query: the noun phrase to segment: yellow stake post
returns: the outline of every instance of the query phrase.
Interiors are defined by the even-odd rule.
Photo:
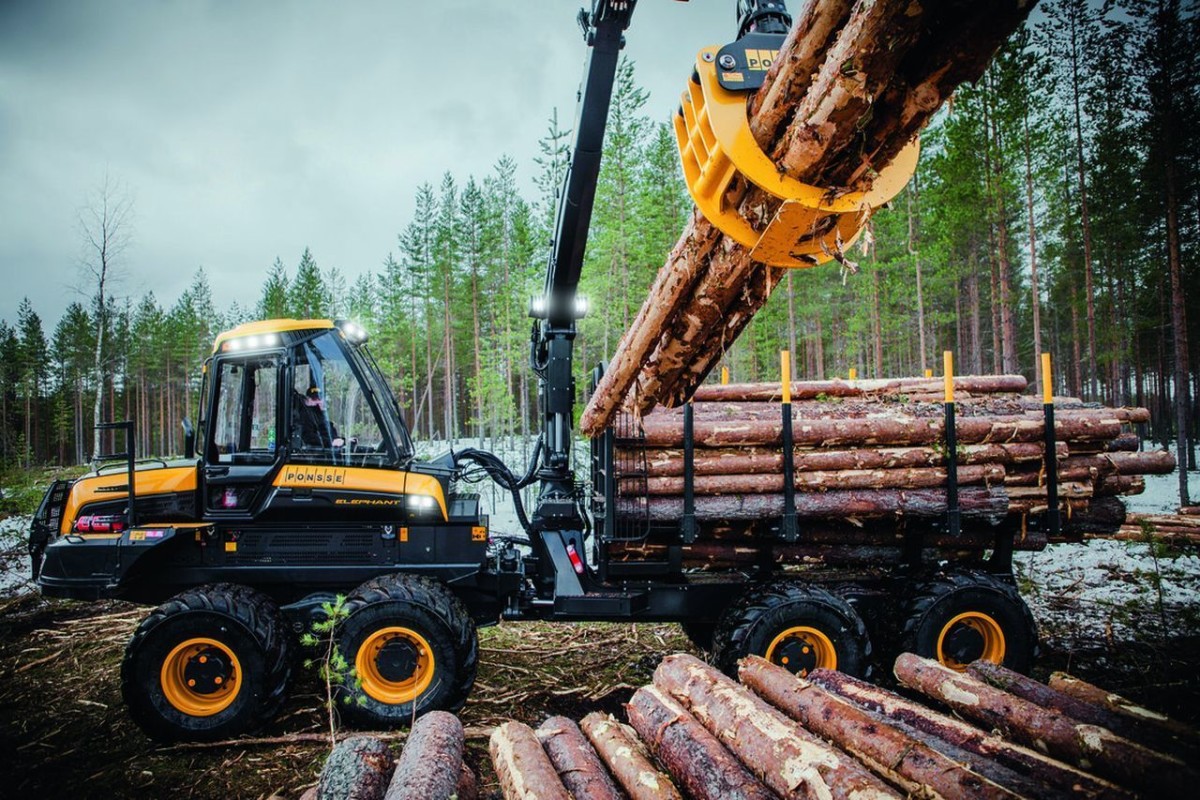
[[[728,366],[722,366],[721,371],[720,381],[721,385],[728,385],[730,376]]]
[[[857,372],[856,368],[850,368],[848,373],[850,382],[857,379]]]
[[[791,376],[790,351],[784,350],[780,352],[781,373],[782,395],[782,402],[789,405],[791,401]]]
[[[944,376],[945,398],[945,403],[954,403],[953,355],[951,351],[948,350],[944,352]]]
[[[1050,353],[1046,352],[1041,354],[1041,366],[1043,398],[1044,404],[1053,404],[1053,386],[1051,368],[1051,358]]]

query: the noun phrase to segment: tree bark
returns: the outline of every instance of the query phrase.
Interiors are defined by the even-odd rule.
[[[676,654],[664,659],[654,672],[654,685],[686,706],[697,720],[716,736],[761,780],[783,798],[828,798],[842,800],[897,797],[889,787],[855,760],[795,725],[784,715],[719,671],[690,655]]]
[[[594,712],[584,717],[579,725],[609,770],[632,800],[682,800],[681,796],[668,775],[658,770],[633,730],[618,722],[610,715]]]
[[[1050,688],[1073,697],[1084,702],[1099,706],[1128,719],[1140,726],[1157,728],[1163,734],[1186,743],[1192,747],[1200,747],[1200,732],[1163,714],[1143,707],[1115,693],[1110,692],[1062,672],[1056,672],[1051,675],[1049,683]]]
[[[994,780],[1008,780],[1004,774],[990,771],[990,765],[994,763],[1021,775],[1036,775],[1048,796],[1083,798],[1103,798],[1107,800],[1130,800],[1132,795],[1107,781],[954,718],[936,712],[924,705],[843,673],[818,668],[809,674],[808,680],[832,693],[884,718],[901,724],[913,731],[925,734],[936,746],[940,742],[977,757],[971,761],[975,768],[994,776]]]
[[[1159,754],[1096,725],[1084,724],[1016,697],[969,676],[955,672],[934,661],[906,653],[896,659],[895,675],[902,684],[945,704],[961,715],[1002,733],[1007,737],[1044,751],[1052,756],[1086,768],[1136,790],[1163,794],[1167,796],[1185,796],[1188,785],[1195,786],[1200,777],[1175,758]]]
[[[553,765],[538,740],[533,730],[523,723],[508,721],[494,729],[489,740],[489,751],[505,800],[573,800],[561,781]]]
[[[652,685],[637,690],[626,707],[629,720],[633,728],[686,793],[697,800],[778,800],[777,796],[756,778],[698,721],[666,693]]]
[[[463,764],[464,733],[461,723],[455,715],[441,711],[432,711],[416,719],[406,740],[385,795],[385,800],[446,800],[457,795]]]
[[[564,786],[576,800],[621,800],[622,796],[600,759],[574,721],[562,716],[552,716],[543,722],[536,734]]]
[[[1017,798],[1019,794],[994,783],[907,733],[902,729],[757,656],[750,656],[741,662],[738,673],[739,680],[757,694],[814,733],[861,760],[877,772],[912,795],[931,789],[942,797]]]
[[[811,471],[795,473],[795,490],[806,492],[823,492],[833,490],[871,489],[916,489],[945,487],[948,475],[944,468],[899,468],[901,469]],[[783,475],[770,473],[698,476],[693,480],[696,495],[751,494],[782,493],[784,486]],[[1005,483],[1005,468],[999,465],[959,466],[958,483],[964,486],[971,485]],[[653,496],[683,495],[685,481],[684,477],[652,477],[644,483],[646,494]],[[639,492],[643,484],[634,479],[621,481],[622,488],[632,492]]]
[[[320,775],[317,790],[317,797],[343,800],[381,800],[387,790],[394,766],[394,761],[386,742],[370,737],[351,737],[338,743],[327,758]]]

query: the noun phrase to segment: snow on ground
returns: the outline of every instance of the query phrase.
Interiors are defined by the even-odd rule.
[[[0,520],[0,598],[32,591],[34,587],[30,577],[30,563],[26,547],[31,516],[15,515]]]

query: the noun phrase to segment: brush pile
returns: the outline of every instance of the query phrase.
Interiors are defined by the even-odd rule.
[[[830,196],[869,188],[875,176],[909,143],[963,82],[977,80],[1007,36],[1021,24],[1035,0],[813,0],[800,11],[761,88],[750,98],[747,111],[752,136],[782,174],[829,190]],[[659,404],[675,406],[691,395],[778,285],[784,271],[751,261],[748,250],[724,235],[699,214],[694,214],[654,281],[644,305],[622,339],[580,422],[583,433],[597,436],[621,409],[644,412]],[[724,199],[760,232],[772,218],[780,202],[757,187],[745,184],[731,188]],[[838,246],[829,255],[853,267]]]
[[[895,663],[896,679],[923,699],[914,701],[835,671],[817,670],[802,679],[756,656],[740,663],[739,683],[692,656],[676,654],[661,661],[650,684],[638,690],[627,705],[628,725],[595,713],[578,725],[562,717],[551,718],[536,731],[511,721],[493,730],[491,757],[506,800],[689,797],[704,800],[806,798],[978,797],[983,798],[1121,798],[1186,795],[1199,776],[1194,769],[1200,746],[1197,732],[1091,685],[1059,674],[1047,686],[996,665],[975,662],[964,674],[907,653]],[[933,707],[954,711],[951,717]]]
[[[927,379],[797,382],[792,384],[793,451],[782,452],[782,415],[778,384],[749,384],[701,387],[693,402],[693,509],[701,537],[684,550],[685,567],[723,568],[758,560],[756,541],[768,536],[784,511],[784,458],[793,458],[796,515],[801,529],[799,544],[773,546],[777,562],[861,563],[888,557],[912,534],[923,535],[922,547],[980,552],[995,545],[997,531],[1015,532],[1017,549],[1041,549],[1048,542],[1047,526],[1039,524],[1048,509],[1043,408],[1038,399],[1022,395],[1027,383],[1021,375],[963,376],[955,380],[958,496],[964,532],[956,538],[939,531],[947,510],[947,456],[941,382]],[[1071,398],[1055,398],[1055,430],[1061,538],[1077,540],[1084,534],[1117,534],[1126,518],[1120,497],[1144,491],[1144,474],[1171,473],[1176,463],[1168,451],[1141,452],[1131,426],[1149,420],[1145,408],[1104,408]],[[609,552],[618,560],[654,559],[678,534],[665,528],[684,517],[685,467],[683,409],[659,408],[640,422],[644,437],[618,440],[614,457],[618,478],[615,501],[621,517],[648,519],[651,533],[645,541],[613,543]]]

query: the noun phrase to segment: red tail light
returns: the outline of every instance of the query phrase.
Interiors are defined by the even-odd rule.
[[[125,531],[125,519],[119,515],[86,515],[78,518],[74,526],[75,532],[109,533]]]
[[[567,554],[575,572],[580,575],[584,574],[585,567],[583,562],[574,545],[569,543],[567,546]]]

